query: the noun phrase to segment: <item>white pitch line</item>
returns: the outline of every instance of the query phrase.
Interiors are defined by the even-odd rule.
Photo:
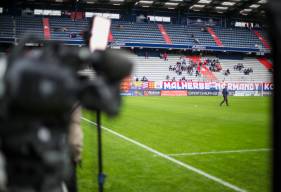
[[[218,183],[234,190],[234,191],[241,192],[246,192],[246,190],[232,184],[219,178],[214,176],[207,173],[188,164],[184,163],[158,151],[143,144],[135,140],[129,138],[110,129],[103,126],[102,125],[102,129],[113,134],[114,135],[119,137],[140,147],[157,155],[176,164],[181,166],[185,168],[203,176]],[[96,123],[86,118],[81,117],[83,118],[82,119],[91,124],[97,125],[96,124]]]
[[[190,156],[201,155],[216,154],[220,154],[237,153],[241,153],[258,152],[269,151],[272,149],[268,148],[260,148],[258,149],[251,149],[235,150],[219,151],[200,152],[181,153],[175,154],[166,154],[169,156]]]

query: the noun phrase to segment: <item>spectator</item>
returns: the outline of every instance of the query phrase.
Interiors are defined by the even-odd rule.
[[[181,79],[182,81],[186,81],[185,77],[181,77],[183,78]]]
[[[145,59],[148,59],[148,53],[149,52],[145,51]]]
[[[76,38],[77,36],[77,34],[75,33],[70,33],[69,36],[71,38]]]
[[[84,33],[86,33],[84,31],[80,31],[79,34],[81,37],[84,37]]]
[[[119,31],[123,31],[123,27],[124,29],[123,25],[119,24],[121,25],[118,25],[118,29]]]
[[[169,75],[167,75],[166,78],[167,81],[171,80],[170,79]]]
[[[56,27],[53,27],[54,32],[60,32],[61,31],[60,28]]]
[[[237,70],[241,72],[241,71],[244,67],[245,66],[241,63],[239,63],[233,67],[235,71],[236,70]]]
[[[196,77],[199,76],[200,76],[200,74],[198,70],[196,70]]]
[[[64,32],[68,31],[68,28],[64,27],[53,27],[54,32]]]
[[[194,43],[196,44],[200,44],[200,42],[198,38],[194,38]]]
[[[226,71],[228,76],[230,74],[230,70],[228,69]]]
[[[230,74],[230,70],[228,68],[224,73],[225,76],[228,76]]]
[[[147,81],[148,81],[147,77],[145,76],[143,76],[141,81],[144,81],[142,82]]]
[[[168,59],[168,54],[165,52],[164,51],[163,58],[166,62]]]
[[[185,65],[186,65],[186,60],[183,56],[182,58],[182,64]]]
[[[169,71],[173,71],[173,68],[171,64],[169,67]]]
[[[248,75],[253,72],[252,68],[246,68],[248,69],[244,69],[244,71],[243,71],[245,75]]]
[[[68,31],[68,28],[66,27],[62,27],[61,31],[62,29],[62,32],[64,32]]]

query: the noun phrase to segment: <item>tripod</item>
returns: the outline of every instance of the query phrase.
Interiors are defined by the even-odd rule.
[[[97,110],[96,117],[96,121],[97,121],[96,125],[97,129],[97,133],[98,149],[98,192],[103,192],[104,184],[106,175],[103,172],[103,167],[102,150],[102,137],[101,120],[101,111],[99,110]]]

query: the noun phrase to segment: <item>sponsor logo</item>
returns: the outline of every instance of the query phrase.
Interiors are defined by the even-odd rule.
[[[272,94],[273,96],[272,91],[264,91],[263,94],[263,96],[272,96]]]
[[[121,92],[120,95],[123,96],[132,96],[132,93],[130,92]]]
[[[264,83],[263,85],[264,91],[272,91],[273,89],[273,84],[271,83]]]
[[[161,96],[160,91],[152,90],[148,90],[150,91],[144,91],[144,96],[160,96],[160,94]]]
[[[259,95],[257,91],[235,91],[234,97],[235,96],[258,96]]]
[[[190,96],[218,96],[218,93],[220,92],[216,91],[189,91],[188,94]]]
[[[206,49],[206,46],[200,45],[193,45],[192,48],[193,49],[203,50]]]
[[[139,90],[135,90],[135,92],[134,90],[132,95],[135,96],[143,96],[143,91]]]
[[[161,94],[161,96],[187,96],[187,91],[186,90],[178,91],[180,90],[176,91],[163,91],[162,89]]]

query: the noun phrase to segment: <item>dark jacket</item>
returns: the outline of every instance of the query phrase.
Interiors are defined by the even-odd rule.
[[[224,88],[222,91],[223,96],[227,96],[228,95],[228,91],[227,88]]]

